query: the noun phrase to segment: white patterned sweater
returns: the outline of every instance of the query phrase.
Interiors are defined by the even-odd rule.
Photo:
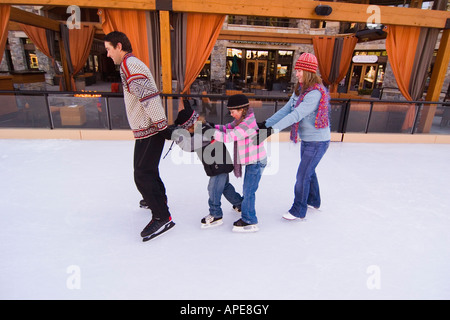
[[[128,120],[130,126],[133,132],[135,139],[144,139],[156,134],[166,128],[168,124],[164,108],[161,101],[160,94],[157,88],[153,77],[148,67],[131,53],[127,53],[124,57],[120,66],[120,72],[124,90],[124,98]]]

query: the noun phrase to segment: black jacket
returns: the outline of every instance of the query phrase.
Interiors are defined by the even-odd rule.
[[[234,167],[232,159],[224,143],[217,141],[213,139],[213,133],[215,129],[206,123],[202,125],[202,134],[197,133],[190,134],[190,140],[185,137],[186,136],[181,135],[174,140],[184,151],[192,152],[196,152],[203,165],[205,171],[208,176],[215,176],[224,173],[230,173]]]

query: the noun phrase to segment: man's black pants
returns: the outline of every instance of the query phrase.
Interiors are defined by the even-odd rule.
[[[165,139],[159,133],[148,138],[136,140],[134,152],[134,178],[137,188],[152,212],[153,218],[166,220],[170,215],[167,204],[166,190],[159,174],[159,164],[165,141]]]

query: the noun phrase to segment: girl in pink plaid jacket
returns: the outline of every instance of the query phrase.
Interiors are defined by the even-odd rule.
[[[246,96],[241,94],[230,96],[227,107],[230,111],[231,115],[235,120],[229,124],[223,125],[216,125],[214,139],[225,143],[234,142],[234,173],[236,177],[241,177],[241,166],[245,164],[245,172],[243,186],[243,195],[244,199],[241,206],[241,218],[233,224],[233,231],[238,232],[254,232],[259,230],[257,225],[258,221],[256,216],[255,203],[255,194],[264,169],[266,165],[267,159],[266,151],[262,143],[258,145],[252,142],[252,138],[256,136],[258,132],[258,126],[253,112],[249,107],[249,102]]]

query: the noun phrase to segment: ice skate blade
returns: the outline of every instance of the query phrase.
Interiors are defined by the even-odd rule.
[[[217,227],[223,224],[223,221],[221,220],[211,223],[205,224],[202,223],[201,225],[201,229],[207,229]]]
[[[250,233],[259,231],[259,227],[255,225],[250,225],[243,227],[239,227],[233,226],[233,227],[232,231],[238,233]]]
[[[306,218],[302,218],[296,217],[289,213],[286,213],[282,215],[282,218],[289,221],[306,221]]]
[[[166,232],[175,226],[175,223],[172,221],[171,221],[165,225],[157,232],[147,236],[143,237],[142,240],[144,242],[146,242],[153,239]]]

